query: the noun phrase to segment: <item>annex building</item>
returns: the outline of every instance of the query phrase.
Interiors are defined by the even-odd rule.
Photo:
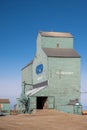
[[[10,113],[10,100],[8,99],[1,99],[0,97],[0,115],[3,115],[1,114],[5,115],[9,115]]]
[[[80,55],[74,50],[73,45],[74,47],[73,39],[74,39],[72,35],[70,33],[54,32],[39,32],[37,37],[36,44],[36,54],[33,60],[23,68],[22,69],[22,90],[20,98],[18,102],[19,102],[19,110],[23,110],[27,105],[27,110],[29,111],[35,109],[55,109],[66,112],[71,113],[73,113],[73,107],[75,104],[80,102]],[[26,99],[28,101],[25,103]]]

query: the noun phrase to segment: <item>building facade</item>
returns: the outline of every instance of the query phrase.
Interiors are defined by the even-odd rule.
[[[55,109],[66,112],[71,113],[73,113],[73,107],[75,104],[80,102],[80,55],[74,50],[73,45],[73,37],[70,33],[50,32],[39,32],[37,37],[36,46],[36,54],[33,60],[27,65],[22,69],[22,91],[19,102],[19,108],[20,110],[24,110],[26,106],[27,111],[29,111],[35,109]]]
[[[0,113],[5,115],[9,115],[10,113],[10,103],[9,99],[0,99]]]

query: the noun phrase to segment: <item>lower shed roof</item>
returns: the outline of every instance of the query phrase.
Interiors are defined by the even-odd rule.
[[[9,99],[0,99],[0,103],[10,103]]]
[[[45,52],[48,57],[60,57],[64,58],[62,57],[71,58],[80,58],[80,56],[74,49],[68,48],[70,49],[62,48],[43,48],[44,53]]]

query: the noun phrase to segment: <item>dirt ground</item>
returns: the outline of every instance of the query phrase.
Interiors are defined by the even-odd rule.
[[[33,114],[24,114],[14,115],[4,116],[0,116],[0,130],[87,130],[87,115],[80,115],[68,114],[63,112],[59,112],[55,110],[41,110],[39,111],[33,112]]]

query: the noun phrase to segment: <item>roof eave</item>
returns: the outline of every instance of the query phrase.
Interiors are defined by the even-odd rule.
[[[39,32],[39,34],[43,37],[52,37],[65,38],[73,38],[73,35],[72,34],[68,32]],[[57,36],[57,33],[61,33],[59,34]],[[53,33],[53,35],[51,34]],[[65,33],[65,37],[64,35]],[[63,35],[60,35],[61,34]],[[66,36],[66,34],[67,34],[67,35]]]
[[[32,61],[30,62],[26,65],[26,66],[21,69],[22,70],[23,70],[32,64],[33,64],[33,61]]]
[[[81,56],[46,56],[48,57],[52,57],[63,58],[81,58]]]

